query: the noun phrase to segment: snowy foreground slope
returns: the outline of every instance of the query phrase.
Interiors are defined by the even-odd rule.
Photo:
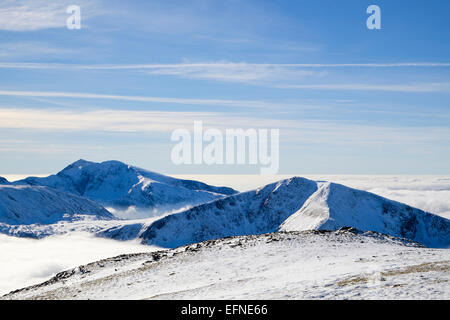
[[[0,229],[14,225],[30,225],[35,223],[44,224],[51,224],[61,220],[72,221],[80,219],[82,215],[101,220],[106,219],[113,219],[112,215],[100,205],[88,199],[72,194],[41,186],[24,186],[0,185]]]
[[[371,232],[362,233],[353,229],[330,231],[280,232],[255,236],[245,236],[208,241],[174,249],[148,253],[124,255],[95,262],[62,272],[42,284],[13,292],[1,299],[341,299],[345,298],[356,299],[450,299],[450,251],[445,249],[433,249],[423,248],[419,244]]]
[[[142,218],[156,215],[161,212],[174,210],[203,203],[237,193],[234,189],[223,187],[215,187],[197,181],[177,179],[128,165],[118,161],[109,161],[98,163],[82,160],[78,160],[55,175],[43,178],[31,177],[15,182],[14,185],[41,185],[82,196],[119,211],[123,211],[121,218]],[[126,211],[131,207],[135,209]]]
[[[169,215],[150,223],[139,223],[113,227],[100,232],[100,236],[123,240],[139,237],[143,243],[172,248],[182,245],[230,236],[258,234],[281,231],[326,230],[336,230],[342,227],[352,227],[365,231],[374,231],[417,241],[429,247],[450,247],[450,220],[420,210],[370,193],[327,182],[319,182],[297,177],[271,184],[259,189],[234,195],[198,206],[183,212]]]

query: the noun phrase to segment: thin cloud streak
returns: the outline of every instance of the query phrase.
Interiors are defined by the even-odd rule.
[[[344,84],[323,84],[301,85],[280,85],[275,87],[285,89],[297,89],[320,90],[337,90],[360,91],[376,91],[399,92],[421,93],[442,92],[450,92],[450,82],[443,82],[441,83],[427,83],[405,84]]]
[[[203,99],[181,98],[153,97],[135,96],[117,95],[86,93],[58,92],[34,91],[24,91],[0,90],[0,96],[40,97],[63,98],[93,99],[114,100],[157,103],[191,105],[197,105],[239,107],[250,107],[254,108],[267,107],[279,107],[284,105],[282,104],[272,103],[263,101],[247,100],[235,100],[213,99]]]
[[[118,65],[111,64],[109,65],[93,65],[71,64],[45,63],[8,62],[0,63],[0,68],[9,69],[84,69],[101,70],[142,69],[165,69],[200,68],[212,67],[229,68],[233,69],[241,67],[261,67],[268,68],[272,67],[281,68],[387,68],[410,67],[450,67],[450,63],[432,62],[379,63],[352,63],[330,64],[283,64],[263,63],[259,64],[255,63],[235,63],[231,62],[209,63],[189,63],[167,64],[140,64]]]
[[[266,85],[272,88],[285,89],[341,90],[374,91],[419,92],[436,92],[449,90],[447,83],[404,84],[383,85],[375,84],[309,84],[321,80],[328,75],[329,70],[335,70],[341,68],[443,68],[450,67],[450,63],[422,62],[394,63],[340,64],[265,64],[224,62],[202,63],[154,64],[104,65],[61,64],[43,63],[6,63],[0,63],[0,69],[49,70],[102,71],[129,71],[140,72],[152,75],[174,76],[184,78]],[[303,82],[308,79],[308,84],[295,85],[295,83]]]

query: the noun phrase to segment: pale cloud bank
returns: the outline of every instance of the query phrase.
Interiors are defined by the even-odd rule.
[[[56,273],[101,259],[128,253],[134,253],[154,251],[156,247],[141,245],[133,241],[119,241],[100,238],[97,238],[90,234],[82,233],[72,233],[70,234],[53,236],[38,240],[23,238],[18,238],[0,234],[0,296],[13,290],[40,283],[55,275]]]
[[[0,108],[0,128],[13,129],[56,131],[124,132],[150,133],[154,132],[167,133],[173,130],[181,128],[192,130],[194,121],[203,121],[205,128],[216,128],[222,130],[230,128],[277,128],[281,130],[281,138],[286,145],[304,143],[308,144],[312,143],[340,145],[352,144],[377,145],[409,145],[415,150],[419,144],[427,144],[435,142],[448,143],[450,138],[450,128],[444,127],[394,127],[358,124],[328,120],[300,119],[277,119],[264,117],[246,116],[239,113],[159,111],[98,109],[84,111],[76,110]],[[0,144],[1,151],[15,149],[19,150],[24,149],[21,143],[5,143]]]

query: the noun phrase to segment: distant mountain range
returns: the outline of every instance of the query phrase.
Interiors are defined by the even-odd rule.
[[[163,212],[178,210],[185,207],[189,207],[237,193],[234,189],[223,187],[215,187],[197,181],[177,179],[122,163],[118,161],[109,161],[98,163],[82,160],[78,160],[55,175],[43,178],[31,177],[15,182],[14,185],[45,186],[87,198],[115,211],[124,211],[120,217],[125,218],[143,218],[157,215]],[[131,206],[134,210],[130,211],[139,213],[132,216],[125,213]]]
[[[143,243],[172,248],[197,242],[231,236],[261,234],[279,231],[334,230],[344,227],[351,227],[364,231],[373,231],[416,241],[431,247],[450,247],[450,220],[368,192],[354,189],[338,184],[295,177],[277,182],[252,191],[240,193],[230,188],[212,186],[196,181],[177,179],[141,169],[116,161],[97,163],[79,160],[57,174],[44,178],[32,177],[11,183],[5,180],[0,181],[0,227],[0,232],[18,235],[24,230],[23,235],[46,234],[59,228],[47,228],[44,233],[38,224],[51,224],[60,221],[75,221],[81,216],[90,216],[89,223],[96,224],[95,220],[112,220],[116,222],[92,228],[83,224],[83,229],[89,229],[101,236],[121,240],[139,238]],[[126,212],[130,207],[145,213],[141,216],[153,218],[134,221],[121,221],[102,206],[115,213],[119,210]],[[122,213],[121,218],[137,218]],[[16,225],[29,225],[24,229]],[[177,209],[179,213],[170,213]]]

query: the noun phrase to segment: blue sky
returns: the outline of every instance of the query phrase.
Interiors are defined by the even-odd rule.
[[[175,166],[170,162],[171,132],[178,128],[192,129],[194,120],[203,120],[205,126],[219,128],[280,128],[280,174],[450,174],[450,80],[449,1],[350,1],[131,1],[74,1],[7,0],[0,3],[0,174],[48,173],[57,171],[69,163],[81,158],[97,161],[116,159],[164,173],[259,173],[258,166]],[[66,29],[67,5],[80,5],[82,29],[77,30]],[[366,7],[376,3],[381,9],[381,30],[368,30]]]

